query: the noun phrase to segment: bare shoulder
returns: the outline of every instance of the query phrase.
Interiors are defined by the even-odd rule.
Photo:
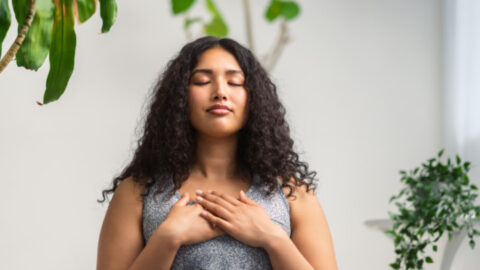
[[[314,269],[331,270],[337,269],[332,237],[329,228],[326,217],[319,200],[315,192],[312,188],[307,191],[306,185],[296,186],[294,180],[290,178],[289,183],[296,188],[292,194],[296,197],[287,197],[290,207],[291,231],[292,229],[291,238],[299,250],[314,268]],[[286,197],[291,190],[287,187],[282,187]]]
[[[296,186],[293,178],[292,178],[287,182],[292,186],[294,186],[294,190],[292,190],[292,197],[288,197],[287,200],[288,198],[289,203],[291,203],[297,200],[311,200],[315,198],[316,198],[316,196],[315,191],[311,187],[307,192],[307,185]],[[286,187],[282,187],[286,197],[289,193],[291,188]]]
[[[142,195],[145,188],[140,184],[134,181],[132,178],[128,177],[121,182],[117,187],[107,210],[102,226],[98,243],[97,264],[97,269],[107,270],[108,269],[128,269],[143,248],[144,244],[142,229],[142,218],[143,204]]]
[[[286,198],[290,207],[291,222],[292,228],[296,226],[299,220],[299,216],[303,213],[306,211],[295,211],[297,210],[306,209],[304,208],[314,207],[320,204],[314,190],[311,188],[307,191],[307,185],[296,186],[293,177],[287,182],[295,188],[292,191],[292,196]],[[283,191],[286,197],[290,192],[290,187],[282,187]]]

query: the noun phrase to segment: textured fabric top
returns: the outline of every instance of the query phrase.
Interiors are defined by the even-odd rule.
[[[227,234],[210,239],[207,241],[191,245],[184,245],[180,247],[176,255],[171,268],[175,270],[192,269],[240,269],[244,270],[253,269],[273,269],[267,253],[263,248],[249,246],[239,241]],[[271,196],[267,197],[264,191],[268,188],[263,184],[255,173],[252,180],[252,185],[246,193],[247,196],[263,207],[273,222],[283,228],[289,236],[291,235],[290,218],[290,208],[284,193],[280,188],[275,191]],[[143,217],[143,234],[146,244],[157,228],[165,219],[171,208],[181,197],[180,193],[176,191],[174,196],[168,197],[167,193],[175,187],[172,180],[169,185],[162,193],[158,194],[155,202],[153,195],[157,188],[156,184],[152,185],[148,195],[144,198]],[[277,177],[278,188],[281,183]],[[197,202],[192,201],[188,204],[193,204]]]

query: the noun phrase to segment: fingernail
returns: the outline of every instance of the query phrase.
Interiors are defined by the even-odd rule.
[[[207,193],[212,193],[212,190],[207,190]]]
[[[198,194],[203,194],[203,191],[199,189],[197,189],[196,192]]]
[[[197,200],[200,201],[204,200],[203,199],[201,196],[197,196]]]
[[[242,195],[246,195],[245,194],[242,189],[240,192]]]

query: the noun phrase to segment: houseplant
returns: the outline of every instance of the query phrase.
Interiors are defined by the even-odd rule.
[[[74,69],[77,38],[74,26],[84,23],[92,17],[97,9],[102,21],[101,33],[107,33],[116,21],[117,13],[117,0],[0,0],[0,74],[15,57],[17,66],[36,71],[42,66],[48,55],[50,68],[46,82],[46,86],[42,102],[37,101],[37,105],[43,105],[57,100],[63,95]],[[246,30],[248,46],[260,59],[262,63],[269,72],[273,69],[285,46],[291,40],[288,23],[300,15],[300,5],[294,0],[270,0],[262,16],[269,22],[280,21],[278,38],[267,53],[260,57],[254,47],[253,28],[250,0],[242,0],[244,8]],[[229,28],[214,0],[167,0],[170,2],[171,12],[174,16],[184,16],[183,29],[189,42],[203,35],[208,35],[222,37],[227,37]],[[2,58],[2,44],[11,24],[12,16],[9,5],[10,1],[18,24],[17,37]],[[201,16],[191,16],[190,11],[196,2],[203,2],[210,18],[205,19]],[[202,25],[200,32],[194,35],[191,26],[197,24]],[[138,3],[140,13],[143,7],[144,3]],[[258,8],[259,3],[254,2],[254,8]],[[166,14],[159,13],[158,17]]]
[[[398,194],[391,197],[390,202],[396,205],[398,213],[388,212],[390,218],[393,222],[393,228],[384,232],[393,237],[396,256],[396,261],[389,265],[394,269],[423,269],[424,262],[433,264],[433,259],[424,253],[431,248],[436,253],[438,249],[436,243],[444,233],[448,232],[449,242],[452,236],[452,232],[466,230],[468,234],[470,247],[474,249],[475,245],[474,237],[480,235],[479,231],[474,228],[474,222],[479,221],[480,211],[480,206],[473,203],[478,196],[476,185],[470,183],[468,174],[470,162],[462,162],[458,154],[454,163],[448,158],[446,164],[440,162],[444,150],[441,150],[436,157],[431,159],[409,172],[400,171],[401,181],[405,185]]]

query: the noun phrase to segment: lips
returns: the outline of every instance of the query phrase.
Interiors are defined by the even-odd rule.
[[[215,104],[217,105],[214,105],[208,108],[207,111],[208,112],[212,110],[218,109],[232,111],[228,106],[219,104]]]

